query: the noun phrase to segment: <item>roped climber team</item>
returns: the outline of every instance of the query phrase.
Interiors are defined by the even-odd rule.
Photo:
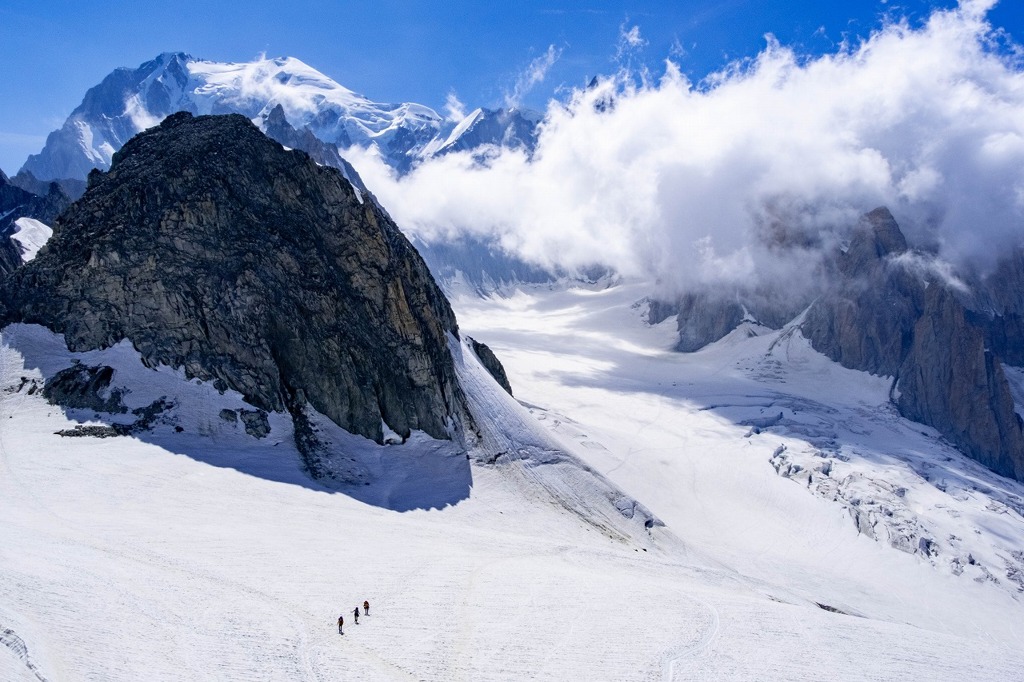
[[[343,635],[344,616],[339,616],[337,621],[339,634]],[[356,606],[353,611],[353,615],[355,624],[358,624],[360,615],[358,606]],[[369,602],[365,599],[363,603],[364,616],[368,616],[369,612]]]

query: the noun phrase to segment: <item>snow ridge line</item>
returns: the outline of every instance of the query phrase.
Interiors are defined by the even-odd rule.
[[[0,644],[5,646],[20,660],[24,663],[26,667],[35,677],[40,682],[48,682],[47,678],[41,673],[29,655],[27,646],[21,638],[14,630],[0,626]]]

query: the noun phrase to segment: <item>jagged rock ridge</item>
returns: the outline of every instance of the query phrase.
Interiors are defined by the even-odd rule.
[[[816,349],[845,366],[895,378],[893,398],[903,416],[936,428],[963,452],[1003,475],[1024,481],[1024,433],[1002,367],[1003,360],[992,352],[985,329],[972,323],[966,304],[969,297],[938,278],[910,270],[899,259],[910,251],[907,243],[891,213],[882,207],[868,214],[853,236],[848,249],[837,257],[840,275],[835,286],[812,305],[801,329]]]
[[[966,454],[1005,476],[1024,481],[1024,424],[1017,413],[1003,364],[1021,364],[1024,359],[1024,329],[1019,282],[1024,282],[1024,256],[1013,254],[988,281],[972,280],[970,287],[956,287],[936,275],[908,266],[905,259],[928,258],[928,254],[914,254],[889,210],[881,208],[869,212],[853,231],[848,246],[827,256],[821,265],[821,289],[814,298],[794,299],[805,312],[799,328],[815,349],[846,367],[894,378],[892,398],[902,415],[935,428]],[[675,303],[662,303],[652,309],[660,319],[678,313],[679,351],[694,351],[725,336],[746,314],[775,329],[796,316],[791,297],[782,296],[775,303],[754,292],[737,292],[731,297],[707,291],[684,295]]]
[[[47,249],[4,281],[7,320],[40,323],[63,334],[72,350],[108,347],[127,337],[148,363],[183,367],[186,373],[239,391],[257,408],[301,412],[307,403],[346,429],[381,441],[383,423],[403,436],[418,428],[436,437],[448,437],[467,416],[449,348],[449,338],[459,335],[453,312],[417,253],[375,201],[361,202],[352,186],[336,169],[318,166],[303,152],[285,150],[240,115],[194,117],[180,112],[130,141],[114,157],[110,172],[92,172],[86,194],[60,217]]]

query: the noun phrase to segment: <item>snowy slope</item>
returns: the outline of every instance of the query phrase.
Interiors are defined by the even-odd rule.
[[[518,402],[497,388],[463,345],[452,347],[462,381],[475,406],[478,434],[469,452],[417,435],[404,445],[380,446],[317,423],[335,446],[333,464],[348,482],[326,487],[303,475],[285,415],[269,415],[270,435],[258,440],[220,412],[249,409],[236,394],[218,392],[166,368],[146,369],[128,344],[90,353],[69,353],[58,336],[25,324],[3,329],[0,361],[0,680],[375,679],[387,680],[1014,679],[1024,663],[1018,595],[999,574],[999,583],[953,572],[935,557],[907,553],[858,531],[847,505],[774,470],[779,445],[793,462],[821,458],[813,429],[829,418],[840,449],[827,458],[862,474],[908,484],[904,498],[934,533],[956,530],[985,565],[1022,537],[1018,511],[988,512],[982,500],[1017,494],[1018,487],[977,471],[989,490],[965,502],[912,473],[913,452],[954,456],[938,441],[880,410],[884,380],[842,370],[805,350],[795,335],[734,336],[693,357],[669,353],[670,328],[645,326],[634,302],[643,289],[627,286],[595,291],[539,289],[490,301],[467,297],[456,302],[463,329],[491,345],[508,367]],[[133,418],[54,408],[40,396],[39,382],[74,361],[112,366],[129,408],[169,400],[150,430],[116,438],[62,437],[54,432]],[[366,598],[371,613],[338,635],[334,621]],[[648,523],[645,505],[668,527]],[[844,388],[826,396],[821,379]]]
[[[38,220],[22,217],[14,221],[14,230],[10,237],[19,251],[23,262],[28,262],[32,260],[53,234],[52,228]]]
[[[454,303],[464,330],[490,345],[503,361],[518,397],[564,444],[613,481],[637,496],[684,541],[744,574],[797,587],[808,598],[848,612],[963,635],[980,632],[1007,643],[1018,641],[1024,537],[1024,487],[995,475],[955,451],[932,430],[901,418],[888,402],[889,379],[846,370],[814,352],[794,328],[778,332],[746,325],[706,350],[691,355],[669,352],[675,337],[674,319],[651,328],[643,323],[642,284],[600,290],[533,288],[504,299],[463,297]]]

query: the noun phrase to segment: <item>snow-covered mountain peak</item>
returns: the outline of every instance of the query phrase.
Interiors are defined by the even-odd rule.
[[[172,113],[185,110],[196,115],[241,113],[259,125],[274,108],[281,105],[288,123],[297,130],[307,128],[321,141],[343,149],[353,146],[375,149],[387,163],[400,172],[408,171],[418,160],[434,154],[473,149],[490,143],[533,150],[539,116],[523,111],[479,109],[453,132],[454,125],[429,107],[415,103],[379,103],[353,91],[295,57],[260,57],[248,62],[220,62],[198,59],[181,52],[165,52],[135,68],[117,68],[89,92],[60,129],[51,133],[41,153],[30,156],[22,168],[42,180],[69,178],[84,179],[92,168],[108,169],[114,153],[134,135],[155,125]]]
[[[225,101],[246,102],[250,100],[260,100],[268,110],[280,102],[287,113],[293,115],[314,110],[325,103],[344,108],[372,108],[373,103],[343,86],[296,58],[260,58],[251,62],[227,63],[191,59],[186,66],[195,85],[194,94],[197,101],[211,105]]]
[[[259,58],[249,62],[218,62],[198,59],[181,52],[166,52],[134,69],[119,68],[90,90],[59,131],[51,133],[42,152],[29,158],[23,167],[41,179],[84,178],[93,167],[108,169],[113,153],[136,134],[159,123],[164,117],[179,110],[199,114],[240,113],[258,123],[280,104],[290,125],[298,129],[308,128],[321,140],[345,148],[354,145],[378,148],[387,162],[399,169],[408,168],[425,146],[440,135],[445,121],[429,107],[413,103],[377,103],[345,87],[295,57]]]

